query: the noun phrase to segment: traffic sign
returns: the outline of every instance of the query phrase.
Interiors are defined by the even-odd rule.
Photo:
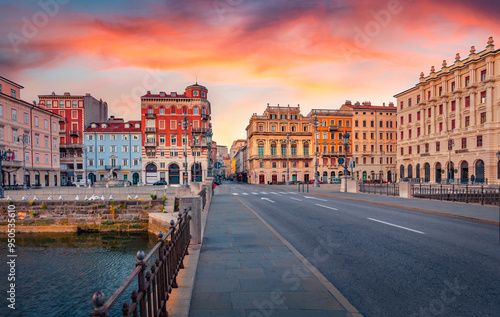
[[[340,157],[339,159],[338,157],[338,162],[340,165],[344,164],[344,158]]]

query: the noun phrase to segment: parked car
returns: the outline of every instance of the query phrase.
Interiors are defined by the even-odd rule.
[[[90,181],[85,179],[81,179],[79,180],[78,180],[72,183],[72,185],[79,186],[86,186],[90,184]]]
[[[156,182],[152,185],[168,185],[166,181],[165,180],[161,180]]]
[[[309,180],[309,184],[313,184],[315,182],[314,178],[313,180]],[[323,181],[319,180],[318,181],[319,184],[323,184]]]

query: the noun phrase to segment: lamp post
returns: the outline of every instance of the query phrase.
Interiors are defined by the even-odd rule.
[[[382,159],[381,164],[381,169],[380,180],[381,185],[383,181],[383,167],[384,155],[384,151],[382,151],[381,156]]]
[[[207,172],[207,176],[210,177],[212,176],[211,157],[212,135],[213,136],[211,125],[210,123],[208,130],[206,134],[207,138],[208,146],[208,161]]]
[[[344,170],[344,176],[348,176],[348,169],[347,158],[348,148],[350,135],[347,131],[344,135],[343,133],[343,140],[345,152]]]
[[[193,144],[192,149],[194,164],[194,182],[197,182],[197,169],[195,155],[196,157],[196,145],[197,141],[196,136],[193,131],[192,135],[193,137]]]
[[[290,145],[290,141],[294,141],[293,140],[292,138],[291,140],[288,132],[285,140],[284,138],[283,141],[286,141],[287,146],[286,150],[287,166],[287,176],[286,185],[290,185],[289,176],[290,176],[289,173],[290,172],[289,170],[290,166],[289,161],[289,155],[290,157],[288,150],[289,152]]]
[[[310,123],[313,125],[314,129],[315,136],[314,153],[314,161],[315,168],[314,183],[314,187],[321,187],[319,186],[318,175],[318,168],[317,157],[318,153],[317,152],[318,134],[317,130],[319,123],[316,112],[315,112],[313,121]]]
[[[14,152],[9,149],[7,151],[3,150],[0,150],[0,198],[4,198],[3,178],[3,174],[2,161],[6,160],[10,160],[12,156],[13,153]]]
[[[186,114],[179,124],[184,130],[184,148],[185,168],[185,174],[183,178],[184,179],[184,183],[183,187],[185,188],[189,188],[188,175],[187,151],[187,146],[188,140],[187,133],[188,127],[193,123],[188,121],[187,115]]]
[[[497,159],[500,160],[500,152],[499,150],[496,154]],[[498,171],[497,173],[497,179],[500,174]],[[499,203],[499,207],[500,209],[500,205]],[[498,163],[497,164],[498,166]]]
[[[26,178],[26,157],[25,153],[26,147],[29,142],[29,135],[24,133],[22,137],[18,137],[18,142],[22,142],[23,144],[23,189],[25,190],[27,189]]]

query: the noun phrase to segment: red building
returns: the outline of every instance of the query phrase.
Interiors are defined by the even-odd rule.
[[[186,178],[189,184],[192,180],[203,181],[207,175],[209,137],[211,106],[207,98],[208,92],[207,88],[197,84],[186,87],[184,94],[160,92],[156,95],[149,92],[141,98],[142,141],[143,147],[142,159],[143,177],[146,183],[153,183],[159,180],[165,180],[170,184],[184,184]],[[184,154],[185,150],[187,154],[187,167]],[[184,124],[185,120],[187,124],[187,130]]]
[[[39,106],[63,117],[59,121],[60,127],[59,131],[60,135],[60,154],[61,184],[63,185],[84,178],[84,149],[83,132],[85,128],[89,126],[91,122],[101,122],[106,121],[108,113],[108,108],[107,103],[92,97],[88,92],[85,96],[81,95],[72,95],[67,92],[62,95],[56,95],[54,92],[50,95],[39,95]]]

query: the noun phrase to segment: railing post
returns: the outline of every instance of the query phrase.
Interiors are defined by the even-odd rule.
[[[92,296],[92,301],[95,307],[91,314],[91,317],[109,317],[108,313],[104,311],[104,305],[106,301],[106,297],[104,293],[102,291],[98,291]]]
[[[161,230],[158,234],[158,238],[157,242],[162,244],[158,249],[158,259],[156,259],[155,263],[156,264],[152,266],[152,270],[154,267],[157,271],[156,279],[157,291],[158,302],[156,307],[159,307],[162,312],[162,314],[166,312],[166,304],[162,305],[163,302],[167,300],[168,294],[167,296],[168,290],[168,279],[164,269],[167,265],[165,256],[164,255],[165,243],[163,239],[164,234]]]
[[[178,283],[177,285],[176,278],[177,262],[177,258],[174,245],[175,244],[176,236],[175,223],[173,219],[172,219],[170,223],[171,236],[170,245],[170,250],[171,254],[170,255],[172,259],[171,266],[171,276],[173,276],[172,288],[178,288]]]
[[[484,205],[484,196],[483,183],[481,186],[481,205]]]
[[[182,213],[180,211],[178,214],[179,225],[178,223],[178,234],[180,234],[179,238],[176,243],[175,249],[177,254],[180,261],[179,269],[184,269],[183,258],[184,260],[183,253],[183,248],[184,244],[182,240],[184,238],[182,229],[183,221]],[[184,212],[187,213],[188,209],[187,207],[184,207]],[[192,207],[188,208],[191,209],[191,208]]]
[[[443,195],[442,190],[443,186],[441,182],[440,189],[440,196],[441,202],[443,199]]]
[[[146,264],[144,263],[145,253],[141,250],[137,252],[137,256],[138,262],[136,263],[136,267],[139,266],[141,267],[141,270],[138,275],[138,283],[139,289],[138,291],[139,295],[142,295],[140,301],[140,316],[142,317],[142,316],[146,317],[146,304],[145,283],[145,274]]]

